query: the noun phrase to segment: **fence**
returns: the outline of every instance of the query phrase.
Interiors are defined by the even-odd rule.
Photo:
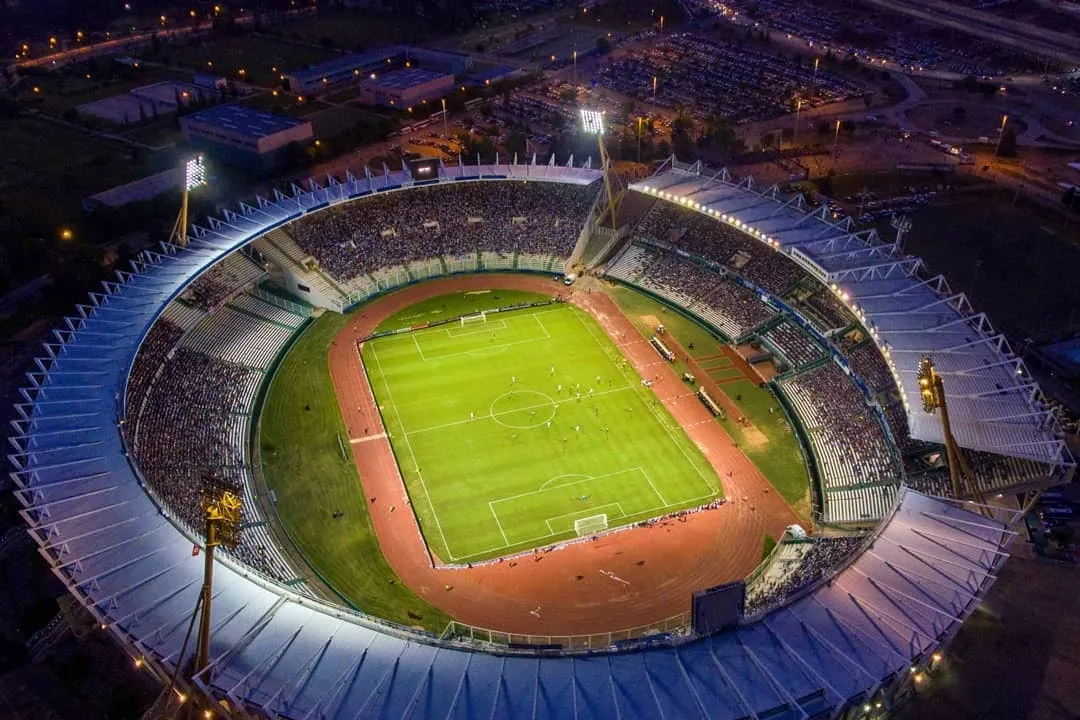
[[[560,653],[638,649],[654,644],[667,646],[692,639],[690,612],[685,612],[648,624],[614,631],[583,635],[540,635],[512,633],[477,627],[454,621],[449,623],[440,638],[445,641],[461,641],[487,650],[512,652],[518,650],[532,652],[547,650]]]

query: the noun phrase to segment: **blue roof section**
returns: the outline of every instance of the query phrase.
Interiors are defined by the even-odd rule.
[[[392,59],[401,55],[407,51],[407,46],[391,46],[360,53],[355,53],[336,58],[317,64],[305,69],[292,72],[287,74],[305,84],[312,82],[319,81],[324,77],[328,77],[343,72],[351,72],[356,69],[365,70],[386,62],[388,58]]]
[[[388,72],[377,76],[374,84],[378,87],[402,90],[450,75],[450,74],[419,68],[406,68]]]
[[[1010,534],[1002,523],[917,493],[901,491],[897,508],[866,551],[830,581],[759,621],[716,636],[665,647],[611,654],[541,656],[485,653],[463,643],[446,643],[295,593],[220,555],[215,572],[214,621],[210,668],[197,680],[212,695],[271,717],[331,719],[364,717],[519,718],[705,717],[732,720],[754,716],[790,720],[829,712],[873,695],[886,680],[922,659],[957,628],[992,582]],[[202,558],[191,556],[192,538],[168,520],[146,491],[125,453],[121,400],[129,366],[152,321],[187,284],[227,254],[317,205],[341,203],[391,179],[367,177],[301,188],[238,209],[195,229],[189,248],[142,254],[136,272],[122,272],[56,334],[16,409],[12,479],[32,536],[69,590],[133,654],[169,671],[181,660],[179,654],[202,579]],[[596,179],[596,170],[548,167],[550,179],[579,183]],[[487,166],[478,173],[522,177],[518,168]]]
[[[232,103],[216,106],[184,118],[185,121],[206,124],[221,128],[250,137],[261,138],[310,122],[310,120],[265,112]]]

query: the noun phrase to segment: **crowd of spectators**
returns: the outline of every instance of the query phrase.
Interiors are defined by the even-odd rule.
[[[823,286],[819,286],[815,291],[800,299],[797,304],[797,309],[824,334],[830,331],[850,326],[858,322],[848,309],[832,292]]]
[[[945,71],[965,75],[998,77],[1014,73],[1043,73],[1049,71],[1043,59],[1018,49],[919,20],[908,15],[894,15],[877,5],[859,2],[837,4],[814,0],[808,3],[791,0],[691,0],[717,13],[729,17],[751,18],[774,33],[778,32],[801,38],[824,52],[829,51],[840,57],[852,56],[867,62],[885,62],[908,69]],[[1064,70],[1051,62],[1049,72]]]
[[[793,596],[834,572],[863,544],[863,537],[816,538],[808,549],[803,552],[800,543],[782,547],[775,558],[773,567],[769,568],[754,582],[747,586],[745,605],[745,614],[749,616],[781,606]],[[796,552],[784,553],[784,548],[793,548]]]
[[[559,183],[498,181],[434,185],[366,197],[301,219],[286,228],[300,247],[315,257],[332,276],[343,282],[377,269],[440,256],[454,256],[481,251],[512,251],[568,257],[573,249],[598,190],[597,184],[585,186]]]
[[[784,321],[761,334],[760,337],[782,357],[792,369],[797,369],[820,359],[824,356],[822,348],[808,335],[792,322]]]
[[[646,245],[633,245],[608,269],[607,274],[644,288],[696,314],[733,341],[766,322],[775,315],[775,311],[761,301],[752,291],[737,283],[725,278],[722,272],[663,249]]]
[[[163,364],[139,414],[132,425],[135,453],[141,464],[151,480],[156,476],[156,469],[163,469],[161,489],[169,488],[168,469],[175,466],[238,466],[243,464],[244,452],[243,424],[251,411],[251,404],[261,373],[248,368],[228,363],[179,346]],[[240,425],[238,438],[236,424]]]
[[[126,397],[126,407],[129,415],[137,414],[140,406],[158,370],[163,363],[167,354],[180,339],[184,333],[183,329],[162,317],[154,324],[146,335],[130,371]]]
[[[891,372],[884,358],[874,342],[870,340],[866,340],[846,353],[851,367],[863,380],[869,389],[876,393],[880,393],[896,386]]]
[[[826,488],[837,488],[854,485],[896,482],[901,476],[898,458],[889,443],[883,426],[852,378],[836,364],[831,362],[821,367],[778,381],[779,386],[790,400],[808,436],[818,463],[823,483]]]
[[[633,237],[647,241],[671,246],[723,266],[771,294],[783,296],[807,276],[795,263],[758,240],[729,225],[704,214],[669,202],[657,201],[632,232]]]
[[[232,253],[200,276],[185,290],[181,297],[192,305],[204,311],[209,311],[218,307],[234,294],[263,275],[264,271],[242,253]]]
[[[861,96],[867,92],[858,83],[820,69],[816,75],[812,64],[791,59],[755,45],[729,43],[688,33],[673,35],[651,45],[632,50],[600,67],[596,77],[602,85],[625,95],[669,109],[684,108],[695,118],[703,121],[713,115],[721,115],[738,124],[772,119],[795,111],[797,98],[802,99],[804,107],[816,107]],[[657,78],[655,94],[653,87],[653,78]]]

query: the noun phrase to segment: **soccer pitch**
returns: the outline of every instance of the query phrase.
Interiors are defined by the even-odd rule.
[[[589,314],[571,305],[557,305],[488,315],[486,322],[455,324],[372,340],[363,345],[362,357],[415,511],[431,551],[441,560],[461,563],[493,558],[576,537],[588,530],[574,525],[618,527],[708,502],[722,495],[720,482],[710,465]]]

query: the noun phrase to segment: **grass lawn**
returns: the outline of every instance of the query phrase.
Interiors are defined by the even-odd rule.
[[[810,519],[809,475],[793,431],[772,394],[749,379],[733,382],[732,378],[743,376],[740,371],[732,371],[718,360],[707,367],[720,367],[719,371],[709,373],[715,380],[725,380],[718,386],[739,408],[752,425],[764,435],[768,442],[763,444],[753,442],[745,428],[731,419],[718,420],[746,455],[801,517]],[[658,318],[684,349],[696,359],[720,354],[721,342],[701,325],[651,298],[622,285],[609,288],[608,292],[642,334],[648,336],[652,334],[643,318],[650,316]],[[679,361],[675,362],[676,369],[681,374],[687,368]],[[694,349],[688,350],[692,341]]]
[[[162,45],[156,52],[147,47],[142,55],[149,60],[164,62],[202,72],[210,72],[238,80],[242,79],[257,85],[277,85],[280,74],[305,68],[313,64],[337,57],[337,53],[325,49],[306,46],[250,35],[216,35],[190,44]],[[246,71],[243,77],[238,72],[242,69]]]
[[[51,237],[61,225],[73,224],[76,228],[86,218],[81,203],[89,195],[167,168],[171,157],[143,152],[133,159],[131,152],[115,143],[89,137],[71,129],[25,116],[17,119],[0,121],[0,144],[4,149],[0,162],[0,191],[5,211],[30,233],[40,233]]]
[[[721,494],[719,481],[709,464],[637,375],[587,313],[568,304],[489,315],[485,323],[457,324],[381,338],[364,344],[363,358],[416,513],[431,549],[441,560],[464,562],[495,557],[576,537],[575,521],[604,516],[592,529],[624,525],[708,502]],[[411,313],[429,317],[440,309],[427,303]],[[503,304],[511,298],[499,291]]]
[[[776,539],[767,533],[764,538],[763,548],[761,558],[762,561],[766,560],[775,547],[777,543]]]
[[[329,312],[314,322],[284,358],[269,390],[262,413],[260,440],[263,469],[268,486],[277,494],[276,512],[292,539],[310,563],[330,585],[362,611],[406,625],[421,625],[430,630],[442,631],[449,618],[425,602],[398,581],[379,548],[352,458],[342,459],[337,437],[346,435],[329,372],[328,345],[349,318]],[[328,519],[333,511],[343,509],[347,515],[328,532]]]

